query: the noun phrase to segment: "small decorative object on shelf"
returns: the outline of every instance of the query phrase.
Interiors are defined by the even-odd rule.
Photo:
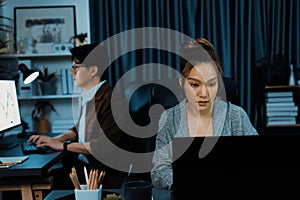
[[[41,82],[40,83],[42,95],[49,95],[54,94],[56,93],[55,89],[54,84],[53,84],[56,77],[56,73],[55,72],[51,73],[48,72],[48,68],[44,66],[42,70],[39,70],[40,74],[39,74],[38,78]]]
[[[88,43],[87,34],[88,33],[83,33],[76,35],[70,38],[70,40],[75,40],[75,45],[76,47],[79,46],[83,45]]]
[[[290,72],[289,85],[291,86],[295,85],[295,80],[293,68],[293,64],[290,64]]]
[[[56,112],[56,111],[53,105],[48,101],[37,101],[34,106],[35,106],[33,111],[32,112],[32,118],[36,123],[37,121],[37,131],[41,133],[48,133],[49,131],[49,123],[47,118],[50,112],[52,111]]]

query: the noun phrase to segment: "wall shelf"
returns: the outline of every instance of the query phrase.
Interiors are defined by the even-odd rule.
[[[26,97],[18,96],[18,99],[21,100],[39,100],[48,99],[46,100],[53,99],[63,99],[78,98],[81,96],[79,95],[45,95],[41,96],[30,96]]]
[[[300,88],[300,85],[288,86],[290,85],[280,85],[276,86],[265,86],[265,89],[287,89]]]
[[[290,124],[292,125],[287,124],[285,125],[268,125],[265,127],[270,128],[275,127],[273,128],[280,127],[300,127],[300,124]]]
[[[0,54],[0,58],[7,58],[5,59],[9,58],[12,59],[16,58],[14,59],[21,58],[32,58],[39,57],[37,58],[44,57],[60,57],[71,56],[71,53],[67,52],[63,53],[55,53],[39,54]]]

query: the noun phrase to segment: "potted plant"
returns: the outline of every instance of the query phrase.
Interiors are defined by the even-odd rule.
[[[46,95],[55,94],[55,88],[53,84],[54,81],[56,77],[56,73],[54,72],[50,73],[48,72],[48,68],[44,66],[43,68],[38,70],[39,71],[39,75],[38,78],[40,81],[40,83],[42,95]]]
[[[41,133],[48,133],[49,131],[49,127],[48,116],[52,111],[56,112],[56,111],[53,105],[48,101],[37,101],[34,106],[34,108],[32,112],[32,118],[37,124],[37,131]]]

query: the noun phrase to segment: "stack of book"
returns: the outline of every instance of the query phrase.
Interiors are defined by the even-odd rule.
[[[63,133],[67,131],[74,126],[74,119],[60,119],[58,120],[53,120],[52,125],[52,132],[55,133]]]
[[[280,92],[267,92],[266,95],[266,109],[267,125],[283,125],[296,124],[296,117],[298,114],[298,107],[295,103],[293,99],[293,92],[291,91],[284,91]]]
[[[60,70],[61,74],[61,82],[62,94],[66,95],[69,94],[73,94],[73,86],[74,88],[73,78],[71,74],[71,69],[62,69]]]

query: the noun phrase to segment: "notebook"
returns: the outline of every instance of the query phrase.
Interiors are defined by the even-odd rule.
[[[9,156],[7,157],[0,157],[0,168],[8,168],[16,164],[19,164],[23,162],[28,159],[28,156]]]
[[[291,193],[290,189],[294,186],[293,182],[299,182],[300,178],[300,167],[298,160],[300,156],[300,136],[293,135],[287,136],[226,136],[220,137],[174,138],[172,151],[174,155],[178,154],[177,148],[182,148],[183,144],[187,144],[191,143],[183,154],[176,160],[172,163],[173,173],[173,190],[174,200],[180,199],[195,198],[196,194],[199,200],[201,196],[210,197],[218,197],[221,193],[223,198],[227,197],[232,198],[241,193],[256,196],[260,192],[265,193],[270,192],[274,195],[274,192],[287,190]],[[199,158],[199,151],[201,150],[203,155],[203,143],[205,139],[205,144],[214,144],[209,153],[202,158]],[[272,188],[272,191],[268,191],[267,188]],[[211,148],[206,146],[205,148]]]

